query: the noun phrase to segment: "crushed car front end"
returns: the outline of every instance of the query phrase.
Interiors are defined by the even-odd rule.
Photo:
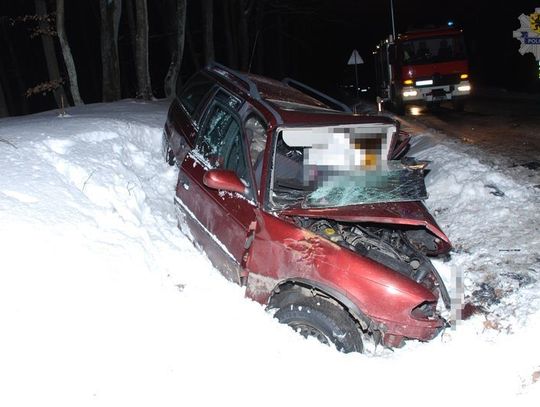
[[[395,224],[392,218],[396,212],[422,212],[421,203],[409,203],[400,209],[399,204],[365,207],[359,206],[341,208],[337,210],[323,210],[289,209],[281,214],[295,223],[304,233],[300,240],[302,244],[289,245],[289,249],[299,251],[296,257],[305,262],[314,257],[317,266],[311,269],[305,266],[299,276],[306,278],[306,270],[310,270],[309,278],[341,291],[354,306],[350,309],[366,330],[380,338],[385,345],[393,347],[401,346],[405,339],[429,340],[436,336],[446,323],[439,313],[437,306],[440,299],[444,306],[449,306],[450,299],[443,281],[427,255],[444,255],[451,248],[448,240],[430,218],[405,218],[407,224]],[[440,232],[435,235],[426,228],[426,224]]]
[[[400,133],[389,123],[366,123],[358,125],[282,128],[276,131],[270,166],[268,202],[267,209],[271,214],[264,223],[265,234],[257,236],[259,251],[259,259],[252,258],[249,265],[252,270],[270,270],[263,273],[267,288],[275,282],[274,295],[285,284],[298,284],[321,295],[330,297],[354,317],[362,331],[371,333],[376,340],[390,347],[400,347],[407,338],[426,341],[435,337],[447,324],[438,311],[439,298],[447,308],[451,301],[442,279],[428,257],[446,255],[451,247],[450,242],[421,202],[427,195],[423,179],[424,164],[409,159],[402,163],[386,159],[392,156],[392,137]],[[272,257],[271,266],[261,261],[267,256]]]

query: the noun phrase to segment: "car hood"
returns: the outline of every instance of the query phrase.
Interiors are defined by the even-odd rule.
[[[313,218],[325,218],[345,222],[367,222],[400,225],[420,226],[424,227],[440,239],[450,245],[449,239],[439,227],[434,219],[425,207],[422,202],[416,201],[410,202],[402,202],[384,203],[366,204],[325,208],[311,208],[291,207],[281,212],[282,216],[299,216]]]

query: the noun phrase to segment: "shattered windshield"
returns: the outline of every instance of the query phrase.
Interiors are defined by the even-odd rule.
[[[423,200],[427,198],[423,170],[425,163],[406,163],[386,160],[392,136],[396,130],[395,126],[369,124],[331,127],[299,128],[282,129],[278,135],[274,157],[272,179],[272,202],[281,207],[291,206],[314,207],[331,207],[386,202],[399,202]]]

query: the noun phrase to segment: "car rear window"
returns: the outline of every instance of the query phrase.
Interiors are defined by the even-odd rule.
[[[183,106],[190,115],[194,114],[206,95],[213,86],[214,83],[203,74],[198,74],[190,79],[188,83],[182,88],[177,91],[178,98]]]

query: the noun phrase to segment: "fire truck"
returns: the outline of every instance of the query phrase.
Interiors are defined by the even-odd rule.
[[[469,76],[468,64],[462,30],[454,27],[445,27],[411,31],[401,35],[394,39],[392,36],[380,43],[374,53],[376,70],[377,94],[381,101],[391,103],[396,113],[401,114],[405,113],[405,105],[411,103],[425,103],[429,106],[439,105],[442,101],[451,101],[457,111],[463,111],[464,103],[471,91]]]

